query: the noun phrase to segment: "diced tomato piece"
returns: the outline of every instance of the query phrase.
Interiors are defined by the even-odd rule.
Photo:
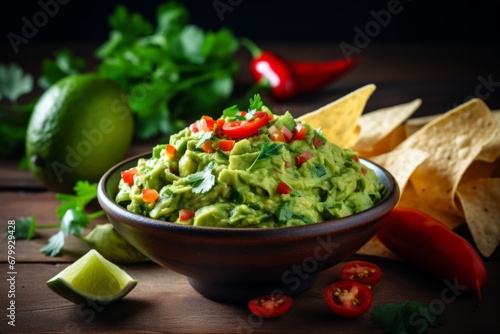
[[[293,139],[296,140],[303,140],[306,138],[307,132],[307,128],[301,123],[297,123],[293,134]]]
[[[284,161],[284,167],[287,168],[291,167],[292,165],[292,163],[288,161]]]
[[[367,174],[367,170],[363,167],[361,167],[361,171],[363,175],[366,175]]]
[[[280,194],[289,194],[294,190],[284,182],[282,181],[278,183],[277,188],[277,192]]]
[[[159,196],[158,192],[154,189],[143,189],[142,192],[143,201],[149,203],[151,203],[156,202],[159,197]]]
[[[121,176],[124,182],[129,185],[133,185],[134,183],[134,176],[138,174],[138,171],[136,167],[134,167],[127,170],[121,172]]]
[[[297,156],[296,155],[295,161],[298,166],[300,166],[305,162],[312,158],[314,156],[311,152],[307,151],[303,152]]]
[[[354,161],[359,162],[359,158],[356,154],[353,158],[353,160],[356,160]]]
[[[320,138],[315,136],[313,139],[313,145],[316,149],[324,145],[325,144],[324,140],[323,140]]]
[[[285,126],[282,126],[280,130],[283,134],[286,142],[290,142],[291,141],[293,137],[293,133]]]
[[[198,123],[196,122],[194,123],[193,123],[189,126],[189,130],[193,133],[195,133],[199,132]]]
[[[207,153],[215,153],[215,150],[212,145],[212,141],[210,140],[206,140],[201,146],[202,150]]]
[[[209,132],[213,131],[214,124],[216,123],[211,116],[202,116],[202,117],[199,122],[199,124],[198,126],[200,130],[205,132]]]
[[[167,144],[166,149],[166,154],[168,158],[175,158],[177,151],[176,153],[176,148],[172,145],[171,144]]]
[[[186,209],[181,209],[179,212],[179,219],[180,221],[184,221],[188,220],[194,216],[195,215],[195,211],[194,210]]]
[[[280,131],[278,131],[271,134],[270,133],[270,137],[272,141],[281,142],[286,142],[285,135]]]
[[[222,150],[224,151],[228,151],[232,150],[235,144],[235,140],[220,140],[218,143],[218,147]]]

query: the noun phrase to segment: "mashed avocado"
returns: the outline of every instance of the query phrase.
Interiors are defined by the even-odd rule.
[[[127,171],[123,171],[116,200],[132,212],[167,221],[198,226],[227,227],[253,227],[266,228],[309,224],[351,215],[369,208],[379,201],[382,189],[375,173],[359,161],[354,151],[331,144],[323,137],[320,130],[296,121],[288,111],[282,115],[273,115],[269,108],[264,106],[258,95],[251,99],[249,112],[242,112],[236,107],[227,108],[219,120],[204,117],[171,137],[169,143],[153,147],[151,159],[139,159],[137,166]]]

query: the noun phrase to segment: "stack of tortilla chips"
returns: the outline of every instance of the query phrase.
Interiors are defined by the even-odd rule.
[[[410,102],[369,112],[365,111],[366,103],[377,87],[371,83],[317,110],[304,115],[299,118],[322,130],[323,134],[332,142],[344,147],[348,147],[358,152],[359,156],[370,160],[384,167],[396,178],[401,190],[401,196],[398,206],[412,207],[431,215],[452,229],[462,224],[467,224],[475,244],[482,256],[487,257],[491,255],[500,242],[500,111],[491,111],[483,100],[474,98],[442,114],[419,118],[410,118],[423,102],[419,99]],[[357,252],[360,254],[392,258],[398,257],[388,250],[375,236]]]

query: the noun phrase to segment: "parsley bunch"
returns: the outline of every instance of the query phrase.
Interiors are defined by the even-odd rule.
[[[97,57],[101,59],[99,70],[101,74],[120,83],[128,94],[129,103],[136,116],[136,135],[143,140],[160,134],[169,135],[186,126],[184,121],[194,119],[204,114],[210,115],[220,111],[227,102],[234,86],[233,77],[238,69],[237,63],[233,56],[239,45],[238,41],[229,30],[224,28],[215,32],[206,31],[190,23],[187,9],[175,1],[170,1],[158,6],[156,14],[156,26],[142,17],[139,13],[130,13],[124,5],[119,5],[108,19],[112,29],[108,39],[96,52]]]

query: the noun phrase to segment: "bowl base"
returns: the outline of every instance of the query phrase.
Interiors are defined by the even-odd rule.
[[[190,285],[198,292],[207,298],[215,301],[227,303],[247,303],[250,299],[261,296],[272,294],[277,294],[282,293],[289,296],[296,296],[308,290],[314,283],[316,276],[311,274],[307,279],[301,280],[299,285],[288,285],[280,281],[278,282],[267,282],[259,284],[244,282],[235,284],[230,282],[217,282],[188,278]]]

